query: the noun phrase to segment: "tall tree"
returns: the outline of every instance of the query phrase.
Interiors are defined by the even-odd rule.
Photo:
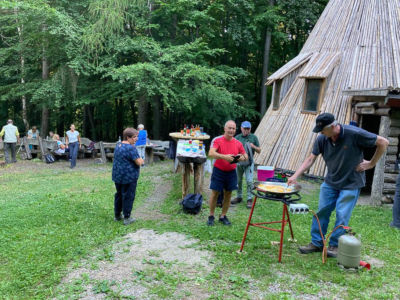
[[[273,25],[272,24],[268,24],[265,31],[265,39],[264,48],[263,63],[263,67],[261,81],[261,86],[260,107],[260,112],[261,118],[265,114],[267,106],[267,88],[265,84],[267,80],[268,74],[269,60],[270,56],[271,40]],[[271,9],[275,4],[275,1],[273,0],[269,0],[269,5]]]
[[[48,44],[47,40],[44,40],[42,44],[43,49],[42,60],[42,79],[45,81],[49,79],[49,65],[47,56],[47,52]],[[49,110],[47,104],[48,103],[44,103],[42,107],[41,122],[41,133],[42,137],[46,137],[48,133],[49,114]],[[45,23],[42,26],[42,30],[44,33],[47,31],[47,27]]]

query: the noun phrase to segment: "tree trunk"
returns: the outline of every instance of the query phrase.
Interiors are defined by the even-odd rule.
[[[121,136],[122,138],[122,134],[124,125],[123,117],[124,115],[123,104],[123,99],[117,99],[115,100],[116,108],[116,128],[117,136]]]
[[[143,124],[147,129],[147,119],[148,107],[148,103],[146,100],[146,95],[145,97],[144,95],[139,98],[138,109],[138,123],[141,124]]]
[[[65,131],[65,116],[64,111],[65,113],[65,108],[62,104],[61,106],[57,111],[57,116],[56,129],[56,133],[60,135],[60,137],[63,137],[65,134],[64,129]]]
[[[97,139],[96,128],[93,117],[93,111],[94,109],[90,104],[87,108],[87,114],[90,125],[90,134],[89,138],[90,138],[96,141]]]
[[[152,127],[153,125],[152,131],[153,139],[158,140],[160,139],[160,117],[161,119],[160,109],[161,105],[160,104],[161,101],[160,96],[154,96],[153,99],[153,122]]]
[[[265,37],[264,52],[263,65],[263,69],[261,83],[260,109],[261,117],[262,118],[263,117],[266,111],[267,95],[267,87],[265,84],[267,80],[268,74],[269,60],[271,44],[271,28],[267,28]],[[274,4],[274,0],[270,0],[268,5],[273,6]]]
[[[17,26],[17,29],[19,38],[20,50],[20,56],[21,76],[21,84],[25,86],[24,72],[25,74],[25,59],[22,50],[22,41],[23,43],[22,35],[22,31],[23,29],[22,24],[21,26]],[[30,126],[28,121],[27,114],[26,96],[22,95],[21,99],[22,105],[22,117],[25,128],[25,132],[28,132]],[[16,16],[16,22],[18,25],[18,9],[16,8],[14,9],[14,13]]]
[[[47,135],[49,130],[48,127],[49,115],[49,111],[47,105],[47,103],[44,103],[42,109],[41,130],[41,135],[44,139]],[[43,45],[42,69],[42,79],[44,80],[48,80],[49,78],[49,68],[46,50],[47,52],[47,42],[44,42]],[[46,25],[43,25],[42,30],[42,31],[46,31],[47,29]]]
[[[135,100],[131,99],[129,102],[131,110],[132,116],[132,120],[134,128],[135,126],[136,128],[138,124],[137,123],[137,117],[135,105]]]

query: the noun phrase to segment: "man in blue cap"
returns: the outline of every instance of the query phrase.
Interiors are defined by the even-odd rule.
[[[327,231],[331,214],[336,209],[336,222],[334,227],[341,225],[347,226],[360,193],[360,189],[365,186],[366,180],[365,175],[365,171],[374,167],[386,150],[389,143],[387,139],[357,127],[350,125],[343,125],[338,123],[333,115],[329,113],[322,113],[316,119],[316,125],[312,132],[316,133],[320,133],[315,141],[312,152],[302,164],[295,174],[288,179],[288,185],[296,183],[298,177],[311,167],[315,161],[317,157],[321,154],[327,166],[327,173],[323,183],[320,188],[318,213],[317,213],[322,232],[325,237]],[[323,244],[317,220],[314,216],[312,223],[311,230],[311,241],[308,245],[299,247],[299,251],[303,254],[315,252],[321,252],[323,248]],[[336,257],[338,248],[338,240],[340,236],[344,234],[344,228],[339,228],[331,235],[327,252],[328,257]],[[376,147],[375,153],[369,162],[363,158],[363,149]]]
[[[241,134],[238,134],[235,138],[241,142],[247,154],[249,159],[238,163],[237,170],[238,184],[237,197],[231,201],[231,204],[236,204],[242,202],[243,198],[242,185],[243,174],[245,174],[247,185],[247,208],[251,208],[252,204],[252,196],[251,191],[253,187],[254,159],[253,158],[254,152],[260,153],[261,151],[260,145],[257,136],[251,133],[251,124],[248,120],[241,123]]]

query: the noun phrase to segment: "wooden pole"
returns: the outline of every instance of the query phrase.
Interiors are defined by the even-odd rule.
[[[102,163],[106,163],[107,161],[105,150],[104,145],[102,141],[100,141],[99,144],[101,156],[101,159]]]
[[[386,155],[385,153],[378,162],[375,167],[372,186],[371,192],[370,203],[368,204],[376,206],[381,204],[381,201],[384,184],[385,157]],[[381,123],[379,131],[379,135],[385,137],[385,138],[389,136],[390,122],[390,118],[387,116],[381,116]]]
[[[204,163],[202,164],[196,164],[195,162],[194,167],[194,193],[201,194],[203,186],[203,178]]]
[[[23,143],[26,153],[28,161],[29,160],[33,159],[32,158],[32,155],[30,150],[29,145],[27,141],[27,139],[25,136],[23,139]]]
[[[182,199],[189,193],[189,189],[190,173],[191,168],[190,163],[183,163],[184,167],[182,169]]]
[[[47,149],[45,149],[43,141],[41,137],[39,135],[38,140],[39,146],[41,154],[41,158],[44,162],[45,160],[45,155],[47,151]]]

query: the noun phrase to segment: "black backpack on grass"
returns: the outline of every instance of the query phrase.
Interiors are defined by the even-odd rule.
[[[54,156],[50,153],[49,153],[44,156],[45,160],[45,161],[47,164],[54,163],[55,161],[55,160]]]
[[[183,208],[183,210],[185,213],[194,214],[198,214],[200,211],[202,206],[203,198],[201,194],[189,194],[185,196],[181,203]]]

